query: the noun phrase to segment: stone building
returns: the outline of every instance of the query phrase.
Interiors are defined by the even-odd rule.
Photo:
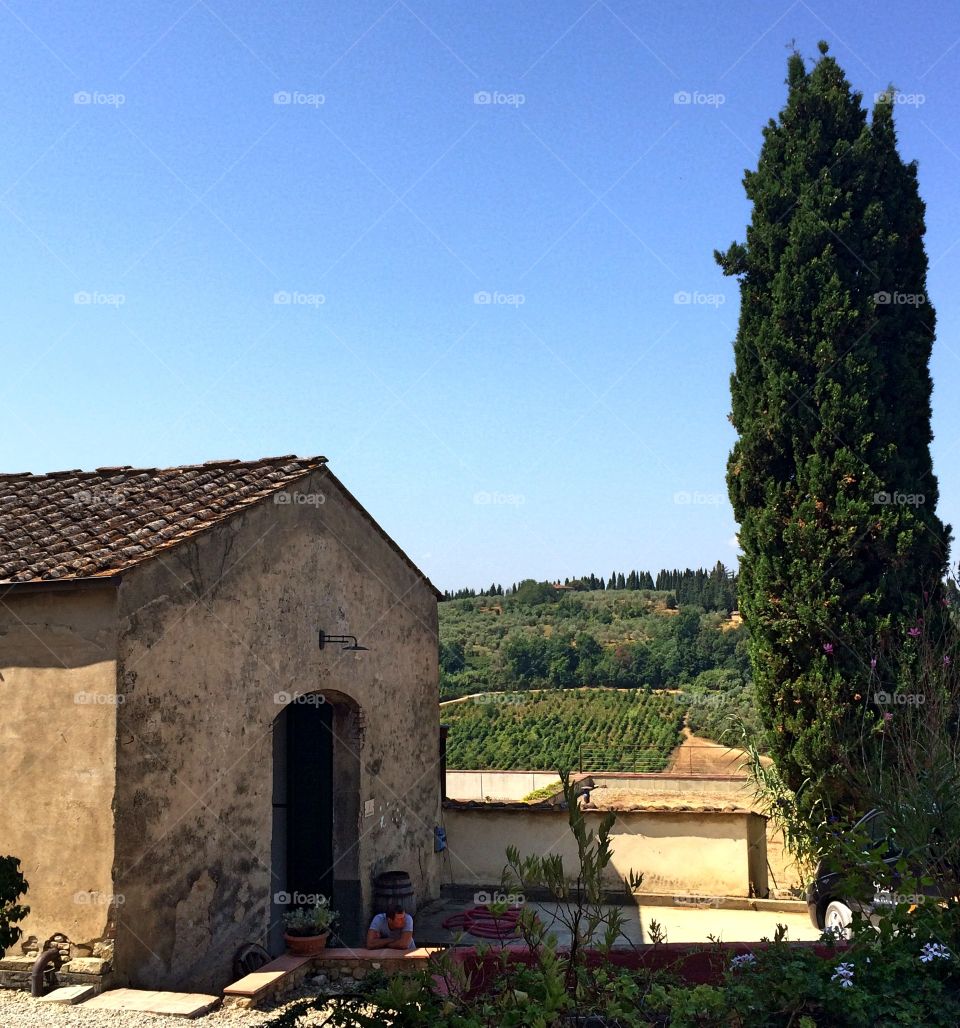
[[[0,768],[0,853],[18,856],[30,885],[24,934],[40,944],[62,932],[75,955],[112,953],[117,983],[154,988],[217,989],[230,980],[232,959],[240,944],[256,940],[276,954],[283,949],[281,912],[291,903],[321,892],[341,911],[343,942],[358,942],[370,911],[373,878],[382,870],[407,870],[419,902],[438,894],[440,862],[433,845],[440,804],[436,590],[319,458],[283,457],[163,469],[101,468],[94,472],[0,475]]]

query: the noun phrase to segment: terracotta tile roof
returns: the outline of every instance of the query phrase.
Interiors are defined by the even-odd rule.
[[[326,458],[285,456],[246,462],[229,460],[165,469],[120,467],[58,472],[44,475],[0,474],[0,584],[52,581],[111,576],[193,536],[298,481],[326,464]]]

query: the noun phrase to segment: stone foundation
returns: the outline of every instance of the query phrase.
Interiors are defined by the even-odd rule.
[[[352,981],[362,981],[371,971],[379,971],[389,976],[396,974],[413,973],[422,969],[428,958],[428,950],[412,951],[410,955],[391,958],[382,956],[383,951],[374,951],[381,955],[370,957],[371,951],[359,950],[353,952],[363,955],[347,956],[351,951],[330,951],[330,955],[313,958],[314,984],[322,985],[325,981],[345,983]]]
[[[96,994],[114,987],[117,983],[110,960],[92,957],[75,957],[63,963],[59,971],[49,966],[44,973],[44,994],[64,986],[91,986]],[[21,956],[8,956],[0,959],[0,987],[30,991],[32,971],[38,955],[34,953]]]

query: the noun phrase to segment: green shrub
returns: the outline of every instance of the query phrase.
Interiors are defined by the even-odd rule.
[[[0,953],[5,951],[19,940],[22,933],[16,923],[24,920],[29,913],[29,907],[18,903],[19,898],[25,894],[29,885],[20,871],[20,861],[12,856],[0,857]]]

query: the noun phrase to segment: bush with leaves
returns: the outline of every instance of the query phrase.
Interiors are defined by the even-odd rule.
[[[20,860],[12,856],[0,857],[0,954],[17,942],[22,934],[17,923],[24,920],[29,913],[29,907],[22,905],[17,901],[27,892],[28,884],[20,870]]]

